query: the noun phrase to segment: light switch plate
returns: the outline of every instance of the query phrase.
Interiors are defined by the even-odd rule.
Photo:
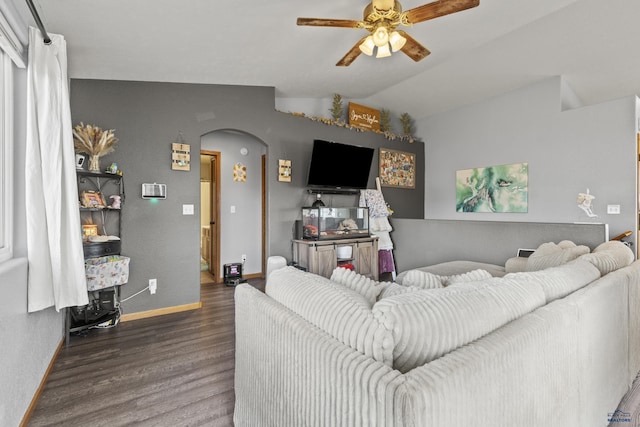
[[[607,205],[607,214],[621,214],[620,205]]]
[[[194,205],[192,204],[183,204],[182,207],[183,215],[194,215]]]

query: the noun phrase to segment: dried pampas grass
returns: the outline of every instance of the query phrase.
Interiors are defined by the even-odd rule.
[[[85,125],[81,122],[80,124],[75,126],[73,130],[75,152],[84,153],[94,156],[100,157],[115,151],[115,145],[118,140],[114,134],[114,130],[103,130],[99,127],[89,124]]]

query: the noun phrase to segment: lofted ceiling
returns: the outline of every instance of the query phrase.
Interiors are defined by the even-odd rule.
[[[64,35],[67,41],[70,77],[78,78],[201,83],[275,87],[277,98],[330,98],[337,92],[347,99],[365,100],[372,106],[382,106],[393,111],[406,111],[417,119],[502,93],[548,77],[561,75],[585,105],[640,93],[640,0],[480,0],[479,7],[403,28],[433,53],[417,63],[402,53],[379,59],[360,55],[350,67],[335,67],[336,62],[367,32],[355,29],[296,26],[296,17],[360,19],[367,0],[294,1],[290,0],[236,0],[229,2],[206,0],[34,0],[47,31]],[[24,0],[13,0],[25,20],[35,26]],[[425,3],[421,0],[401,0],[404,11]]]

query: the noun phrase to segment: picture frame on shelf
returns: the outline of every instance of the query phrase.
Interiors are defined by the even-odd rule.
[[[106,204],[103,196],[101,192],[94,191],[90,190],[86,190],[81,192],[81,206],[85,208],[105,208]]]

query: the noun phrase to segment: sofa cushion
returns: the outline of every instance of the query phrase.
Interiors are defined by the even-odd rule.
[[[600,271],[589,263],[580,258],[566,264],[537,271],[512,273],[507,274],[504,278],[510,278],[521,282],[526,285],[534,284],[541,287],[544,291],[546,303],[550,302],[563,297],[587,285],[600,277]]]
[[[333,270],[330,280],[341,284],[361,294],[369,303],[370,308],[377,300],[379,295],[386,285],[385,282],[378,282],[355,272],[355,271],[348,269],[339,267]]]
[[[268,278],[265,290],[266,294],[306,320],[343,343],[378,361],[391,365],[393,350],[393,339],[391,331],[377,321],[371,310],[369,301],[361,294],[343,285],[317,275],[305,272],[293,267],[286,267],[272,272]]]
[[[401,284],[405,286],[412,286],[424,289],[432,289],[445,287],[455,283],[475,281],[491,278],[491,274],[485,270],[479,269],[460,274],[445,276],[438,275],[418,269],[414,269],[406,272],[402,279]]]
[[[442,289],[430,289],[396,295],[382,299],[375,304],[372,311],[378,320],[392,330],[395,343],[393,354],[393,367],[402,372],[407,372],[487,334],[505,324],[543,305],[545,301],[544,291],[538,286],[525,286],[514,279],[500,278],[493,278],[478,282],[469,282],[460,286],[453,286]]]
[[[565,240],[558,243],[550,242],[541,244],[527,260],[526,271],[536,271],[564,264],[590,252],[589,247],[583,245],[577,246],[575,243]]]
[[[630,265],[634,260],[634,255],[632,250],[626,245],[619,241],[608,241],[601,244],[594,249],[592,253],[584,255],[580,258],[591,263],[597,268],[603,276],[613,271]]]
[[[440,276],[449,276],[463,274],[474,270],[481,269],[489,272],[494,277],[503,277],[506,273],[504,267],[499,265],[465,260],[452,261],[444,262],[423,267],[417,268],[415,270],[425,271]],[[396,278],[396,283],[402,283],[404,276],[411,270],[407,270],[398,274]]]

